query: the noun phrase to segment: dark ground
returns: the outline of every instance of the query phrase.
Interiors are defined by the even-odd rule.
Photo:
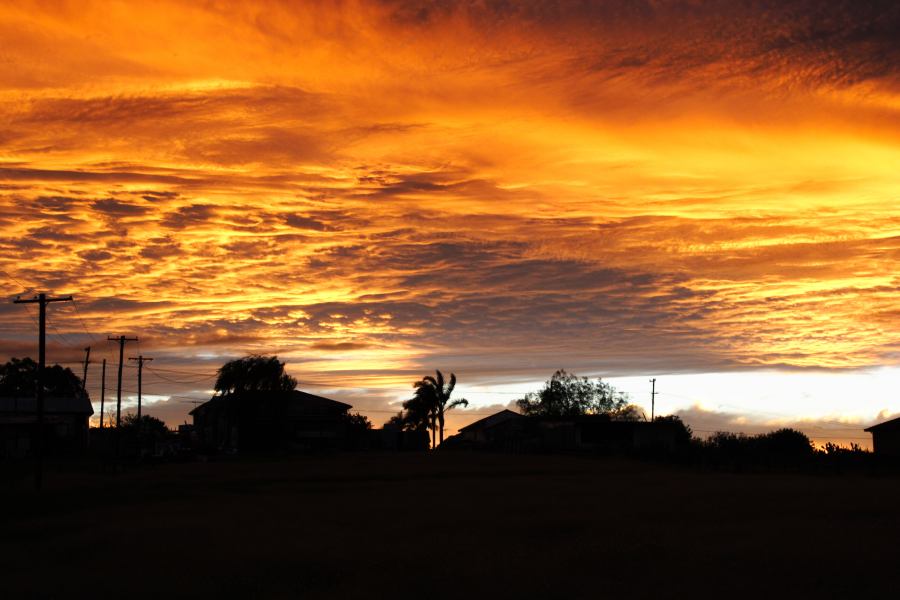
[[[120,474],[47,472],[47,489],[39,497],[23,488],[3,491],[4,510],[0,523],[0,595],[4,598],[42,597],[475,598],[619,598],[749,597],[886,598],[899,595],[897,564],[900,553],[900,476],[730,474],[603,458],[435,453],[427,454],[349,455],[166,465],[130,469]]]

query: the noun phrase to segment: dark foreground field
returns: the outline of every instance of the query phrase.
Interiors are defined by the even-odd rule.
[[[118,475],[49,473],[47,490],[39,497],[23,490],[6,491],[0,532],[0,597],[39,597],[478,598],[757,597],[896,598],[900,532],[900,478],[891,477],[711,473],[609,459],[431,453],[426,455],[355,455],[155,466],[131,470]]]

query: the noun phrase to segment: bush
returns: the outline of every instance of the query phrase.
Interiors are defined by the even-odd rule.
[[[750,438],[756,441],[756,445],[761,452],[785,456],[803,457],[813,454],[814,448],[809,438],[801,432],[793,429],[785,428]]]

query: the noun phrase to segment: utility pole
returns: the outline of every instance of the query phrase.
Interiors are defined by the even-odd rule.
[[[86,387],[86,381],[88,369],[91,347],[89,346],[84,349],[86,354],[84,361],[83,373],[82,382],[82,391],[85,391]]]
[[[138,341],[137,337],[129,338],[123,335],[116,337],[108,337],[108,341],[116,341],[119,345],[119,359],[118,368],[117,391],[116,424],[117,431],[121,423],[120,415],[121,411],[121,402],[122,380],[123,371],[124,349],[125,343],[129,341]]]
[[[655,421],[655,397],[657,393],[655,390],[656,377],[650,380],[652,385],[651,398],[651,422]]]
[[[153,358],[144,357],[142,354],[137,357],[130,357],[129,360],[137,361],[138,367],[138,401],[137,416],[139,427],[140,427],[142,411],[142,370],[145,361],[152,361]]]
[[[103,428],[105,403],[105,393],[106,371],[106,360],[105,357],[102,361],[101,388],[100,420],[100,424],[101,432]]]
[[[18,304],[39,303],[39,357],[36,381],[36,394],[37,432],[35,446],[36,463],[35,468],[35,486],[37,490],[41,490],[43,477],[44,405],[44,376],[46,352],[46,305],[52,302],[72,301],[72,296],[59,297],[53,298],[48,296],[43,292],[30,299],[22,299],[18,296],[13,303]]]

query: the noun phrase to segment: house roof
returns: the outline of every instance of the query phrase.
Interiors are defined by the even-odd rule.
[[[504,410],[476,421],[460,429],[459,432],[472,431],[489,428],[503,422],[517,418],[523,418],[523,415],[507,409]]]
[[[900,429],[900,417],[877,424],[873,425],[863,430],[867,432],[872,432],[878,430],[885,430]]]
[[[79,393],[73,396],[49,396],[44,398],[44,413],[49,414],[79,414],[90,415],[94,414],[93,407],[87,395]],[[37,405],[35,397],[0,397],[0,413],[36,413]]]
[[[280,400],[285,400],[288,404],[287,409],[289,414],[317,414],[339,412],[345,412],[352,408],[352,405],[330,399],[298,390],[291,391],[266,391],[246,392],[229,396],[215,396],[208,401],[195,407],[188,413],[192,415],[218,403],[232,399],[253,399],[265,402]]]

